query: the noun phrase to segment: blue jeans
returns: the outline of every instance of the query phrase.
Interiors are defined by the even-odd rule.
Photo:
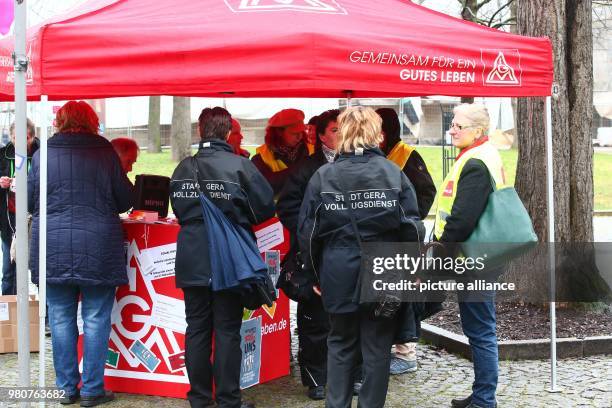
[[[469,302],[465,293],[459,292],[459,305],[462,328],[464,333],[468,338],[471,350],[474,369],[474,382],[472,388],[472,402],[484,408],[494,408],[496,401],[495,396],[498,379],[498,350],[496,332],[496,319],[494,297],[494,293],[488,293],[491,300],[475,302]],[[482,291],[478,294],[482,298]]]
[[[81,309],[84,326],[84,347],[82,385],[80,392],[81,396],[98,396],[104,394],[104,370],[108,352],[108,347],[111,325],[111,313],[114,301],[116,288],[107,286],[83,286],[47,284],[47,302],[53,352],[53,356],[57,387],[65,391],[67,395],[73,395],[77,393],[78,385],[81,380],[78,367],[77,344],[78,339],[77,314],[79,295],[82,295],[81,302]]]
[[[2,240],[2,254],[3,258],[2,267],[2,286],[1,284],[2,295],[16,295],[16,264],[13,262],[11,262],[10,255],[10,249],[12,241],[12,237],[8,241]]]

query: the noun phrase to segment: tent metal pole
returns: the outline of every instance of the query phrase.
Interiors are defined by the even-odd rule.
[[[350,91],[345,91],[346,95],[347,103],[347,108],[350,108],[352,105],[352,91],[348,90]]]
[[[42,112],[40,126],[41,126],[40,143],[40,185],[39,190],[40,194],[39,203],[39,294],[39,343],[40,347],[39,356],[39,387],[46,387],[46,369],[45,327],[46,307],[46,284],[47,228],[47,149],[48,127],[47,115],[48,109],[47,95],[42,95],[41,100],[40,109]]]
[[[15,35],[14,61],[15,87],[15,155],[16,215],[16,230],[18,234],[16,245],[16,269],[17,303],[18,347],[18,383],[20,387],[30,387],[30,352],[29,329],[29,305],[27,215],[27,171],[28,167],[27,158],[27,126],[26,77],[28,69],[28,62],[26,52],[26,0],[15,0],[15,9],[14,31]]]
[[[550,387],[549,392],[559,392],[557,385],[557,361],[556,338],[556,307],[555,296],[556,292],[555,283],[555,228],[554,219],[555,209],[554,205],[553,164],[552,113],[551,96],[546,96],[546,144],[547,166],[547,201],[548,223],[548,244],[549,262],[550,284],[550,325],[551,335],[550,352],[551,356]]]

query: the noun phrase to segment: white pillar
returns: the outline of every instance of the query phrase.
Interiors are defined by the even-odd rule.
[[[16,251],[17,308],[18,322],[18,359],[19,387],[30,387],[30,352],[29,329],[29,316],[28,312],[29,302],[28,262],[27,205],[27,140],[26,136],[27,128],[26,119],[27,115],[26,88],[26,76],[28,63],[26,53],[26,0],[15,0],[15,18],[14,22],[15,44],[14,70],[15,76],[15,134],[16,204],[16,230],[17,234]]]
[[[48,111],[47,95],[41,97],[40,111],[42,112],[40,124],[41,129],[40,140],[40,185],[39,190],[40,194],[39,203],[39,323],[40,327],[39,334],[39,342],[40,346],[39,357],[39,387],[46,387],[45,365],[46,361],[45,337],[46,297],[46,262],[47,250],[46,246],[47,230],[47,149],[48,127],[47,115]]]
[[[550,291],[551,300],[550,305],[550,318],[551,340],[550,346],[551,360],[551,374],[550,392],[559,392],[557,385],[557,362],[556,339],[556,303],[554,300],[556,295],[555,278],[555,217],[553,173],[553,160],[552,117],[551,98],[549,95],[546,99],[546,146],[547,166],[546,170],[547,174],[547,201],[548,223],[548,240],[550,283],[551,286]]]

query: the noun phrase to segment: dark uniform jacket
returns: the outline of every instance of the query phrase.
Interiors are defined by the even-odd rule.
[[[353,229],[338,179],[340,176],[348,193],[356,195],[354,212],[362,242],[392,242],[419,241],[423,239],[424,228],[420,218],[414,187],[398,166],[386,159],[382,151],[376,148],[365,150],[363,155],[347,154],[340,155],[335,162],[322,166],[310,179],[300,211],[298,226],[298,236],[305,268],[311,268],[319,279],[325,308],[329,313],[349,313],[358,311],[358,306],[353,300],[360,269],[360,248]]]
[[[0,188],[0,229],[2,240],[6,241],[10,241],[15,229],[14,193],[7,189]],[[14,163],[15,151],[15,147],[11,141],[7,145],[0,149],[0,176],[15,178],[15,167]],[[36,137],[32,143],[31,149],[28,153],[28,171],[30,171],[32,156],[39,148],[39,141]]]
[[[252,163],[244,157],[234,154],[231,146],[222,140],[212,140],[204,143],[194,157],[197,161],[201,188],[231,221],[251,232],[253,225],[258,224],[274,216],[273,192],[269,184]],[[175,265],[177,287],[206,286],[210,284],[211,271],[208,259],[208,243],[197,189],[194,183],[192,157],[180,161],[172,176],[170,187],[170,197],[172,208],[181,226],[178,238]]]
[[[301,204],[303,200],[307,185],[314,173],[322,166],[328,163],[322,150],[318,149],[313,155],[306,158],[296,165],[296,170],[290,175],[281,192],[277,204],[277,213],[284,226],[293,234],[297,234],[298,218]]]
[[[313,285],[317,284],[317,280],[310,270],[303,271],[299,264],[301,264],[297,256],[298,252],[297,232],[298,228],[298,220],[300,209],[308,183],[314,173],[322,166],[328,163],[322,150],[318,149],[313,155],[306,158],[296,165],[297,169],[290,175],[279,196],[276,206],[277,210],[277,214],[283,225],[289,230],[291,238],[291,247],[283,262],[283,269],[290,270],[293,275],[291,289],[284,287],[285,292],[290,291],[294,293],[285,293],[294,300],[306,300],[310,298],[314,295],[312,288]]]
[[[121,165],[119,158],[108,140],[98,135],[75,133],[65,134],[59,133],[48,139],[47,226],[47,282],[53,284],[119,286],[128,282],[125,261],[123,231],[119,215],[132,207],[134,200],[134,190]],[[30,260],[33,282],[38,284],[40,168],[39,151],[33,155],[31,171],[28,176],[28,206],[33,215]]]

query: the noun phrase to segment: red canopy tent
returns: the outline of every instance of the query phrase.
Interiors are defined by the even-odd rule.
[[[176,1],[172,0],[90,0],[74,10],[29,29],[24,53],[22,44],[16,53],[21,57],[26,53],[30,61],[25,77],[28,99],[58,100],[146,95],[169,95],[227,97],[392,97],[435,95],[470,96],[547,96],[547,168],[552,169],[552,137],[550,125],[550,97],[553,78],[552,48],[548,39],[526,37],[502,32],[454,18],[414,4],[407,0],[236,0]],[[14,38],[0,39],[0,101],[15,100],[18,108],[17,149],[25,153],[25,113],[23,93],[14,98],[15,78],[22,84],[24,73],[13,73]],[[549,239],[554,236],[552,174],[548,171]],[[27,254],[18,250],[18,281],[27,287]],[[552,389],[555,389],[555,358],[554,307],[551,307],[551,321]],[[41,174],[41,221],[46,203],[44,170]],[[18,208],[18,229],[25,229],[25,207],[21,204]],[[28,373],[28,362],[20,353],[20,379]],[[16,31],[21,39],[25,19],[16,19]],[[46,144],[44,140],[41,149],[42,168],[46,167]],[[44,384],[44,359],[41,355],[41,374],[40,384]],[[44,275],[45,256],[41,253],[41,280]],[[44,300],[44,284],[40,297]],[[41,233],[41,252],[44,247]]]
[[[28,31],[27,50],[30,62],[27,91],[30,100],[46,94],[50,100],[146,95],[228,96],[245,97],[344,97],[349,90],[353,97],[393,97],[436,94],[470,96],[542,96],[550,94],[552,79],[552,54],[549,39],[518,36],[457,19],[402,0],[381,0],[374,2],[355,0],[221,0],[180,2],[169,0],[91,0],[72,12],[55,18]],[[0,100],[13,100],[12,64],[13,38],[0,40]]]

